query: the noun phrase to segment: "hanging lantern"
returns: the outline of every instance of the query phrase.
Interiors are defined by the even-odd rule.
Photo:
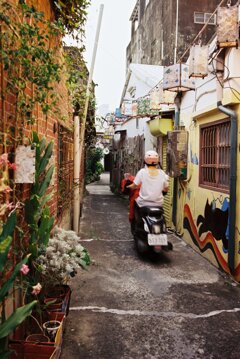
[[[176,95],[174,92],[166,90],[165,89],[164,91],[162,86],[160,89],[160,101],[161,105],[169,105],[174,104],[174,100]]]
[[[150,109],[153,110],[159,110],[160,108],[160,92],[158,88],[155,88],[150,94]]]
[[[148,98],[139,98],[137,101],[137,107],[138,115],[144,115],[148,113],[149,113],[150,99]]]
[[[132,104],[132,116],[137,116],[138,114],[138,105],[137,101],[133,101]]]
[[[235,6],[227,7],[219,7],[217,10],[217,43],[219,48],[230,47],[237,47],[238,45],[239,34],[238,21],[238,7],[236,4]]]
[[[150,109],[153,110],[162,110],[163,105],[167,105],[174,104],[175,93],[167,90],[164,91],[162,85],[160,85],[152,91],[150,95]]]
[[[196,45],[192,46],[190,50],[189,65],[189,77],[199,77],[203,78],[207,76],[208,74],[208,55],[209,47],[207,46]]]
[[[189,79],[189,69],[188,65],[180,63],[181,64],[175,64],[171,66],[167,67],[164,67],[163,82],[163,90],[167,90],[175,92],[183,92],[196,89],[195,88],[195,82],[193,79]]]
[[[122,109],[121,107],[122,113],[123,115],[127,116],[131,116],[132,114],[132,101],[129,101],[125,100],[122,104]]]

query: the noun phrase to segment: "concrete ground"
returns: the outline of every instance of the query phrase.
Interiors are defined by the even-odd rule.
[[[74,278],[71,284],[73,289],[70,312],[66,322],[61,359],[205,359],[240,359],[240,288],[226,276],[186,245],[184,241],[172,235],[173,251],[165,253],[156,264],[137,257],[129,226],[128,217],[127,200],[112,194],[109,189],[109,177],[104,173],[100,181],[86,187],[89,193],[85,198],[81,226],[81,242],[89,251],[93,262],[88,271],[82,271]]]

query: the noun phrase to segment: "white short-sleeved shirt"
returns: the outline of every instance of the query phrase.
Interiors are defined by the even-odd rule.
[[[168,187],[168,180],[169,178],[163,170],[157,169],[157,175],[151,175],[147,166],[141,169],[137,174],[133,182],[137,185],[141,185],[139,196],[136,200],[140,207],[145,206],[163,206],[164,201],[162,192],[164,188]]]

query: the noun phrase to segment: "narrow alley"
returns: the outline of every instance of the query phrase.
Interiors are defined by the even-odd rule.
[[[87,271],[83,271],[72,282],[73,289],[69,316],[66,323],[61,359],[181,359],[229,359],[238,359],[240,354],[239,328],[240,312],[240,290],[238,286],[201,256],[195,252],[180,239],[170,234],[174,248],[173,252],[168,252],[156,263],[144,261],[137,256],[129,227],[128,216],[128,203],[127,199],[113,195],[109,188],[109,176],[105,172],[100,181],[87,186],[88,194],[85,198],[81,223],[81,243],[89,250],[93,263]]]

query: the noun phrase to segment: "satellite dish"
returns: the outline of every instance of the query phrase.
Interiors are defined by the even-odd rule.
[[[110,153],[108,152],[110,152],[108,148],[104,148],[103,153],[106,155]]]

